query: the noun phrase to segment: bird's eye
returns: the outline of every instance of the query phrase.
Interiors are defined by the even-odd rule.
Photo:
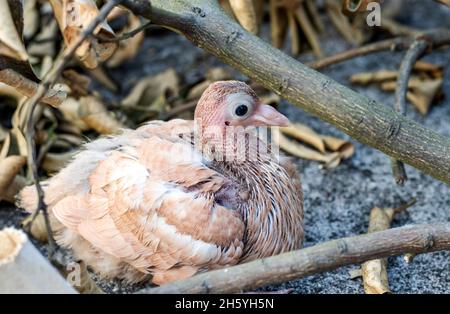
[[[236,116],[237,116],[241,117],[246,115],[248,111],[248,106],[243,104],[241,104],[236,107],[235,112]]]

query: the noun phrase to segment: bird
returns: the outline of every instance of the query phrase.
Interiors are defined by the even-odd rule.
[[[44,199],[56,241],[59,245],[72,251],[75,258],[83,261],[95,272],[106,279],[118,279],[130,284],[145,281],[160,285],[187,278],[201,272],[235,265],[301,248],[304,236],[303,217],[303,194],[299,175],[295,165],[290,159],[274,149],[255,130],[289,125],[289,119],[269,105],[263,104],[251,87],[243,81],[214,81],[202,94],[196,106],[193,120],[174,119],[167,121],[150,121],[134,130],[124,129],[118,134],[99,138],[85,144],[66,167],[48,180],[41,182],[45,195]],[[18,194],[18,206],[32,213],[37,209],[38,198],[35,186],[27,186]]]

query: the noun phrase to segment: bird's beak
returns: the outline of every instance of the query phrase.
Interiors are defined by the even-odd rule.
[[[289,125],[290,123],[289,119],[274,108],[270,105],[260,104],[253,113],[248,119],[249,125],[260,126],[277,126],[284,127]]]

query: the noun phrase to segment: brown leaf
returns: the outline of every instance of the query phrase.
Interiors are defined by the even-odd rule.
[[[324,163],[328,167],[332,168],[337,166],[340,162],[339,157],[339,153],[335,153],[325,154],[321,153],[301,144],[294,141],[290,140],[285,136],[278,130],[274,129],[272,133],[274,143],[277,145],[283,150],[294,156],[305,159],[310,160],[320,161]]]
[[[142,31],[130,38],[119,42],[119,46],[116,51],[108,61],[107,63],[109,67],[116,67],[122,64],[124,61],[129,60],[135,57],[139,51],[145,36],[145,33]],[[141,24],[139,17],[129,13],[127,26],[123,29],[119,35],[129,32],[139,27]]]
[[[36,5],[38,1],[34,0],[27,0],[23,1],[24,8],[23,9],[24,18],[23,35],[27,39],[31,37],[35,34],[39,27],[39,13]]]
[[[122,123],[117,120],[112,113],[108,111],[104,103],[98,98],[94,96],[87,96],[79,98],[80,108],[80,117],[83,122],[89,127],[101,134],[110,134],[117,133],[121,129],[125,127]]]
[[[133,121],[140,122],[158,116],[165,108],[167,104],[167,97],[174,95],[178,95],[179,89],[179,79],[174,69],[171,68],[154,76],[145,77],[138,82],[131,91],[126,98],[122,100],[122,105],[131,112],[130,116]]]
[[[0,201],[6,193],[7,189],[11,184],[18,173],[26,163],[26,158],[23,156],[10,156],[0,160]]]
[[[44,216],[42,212],[39,212],[33,222],[31,223],[34,214],[31,214],[26,217],[21,223],[22,227],[28,226],[31,222],[30,234],[37,240],[45,244],[48,240],[48,235]]]
[[[4,0],[0,2],[1,29],[0,27],[0,54],[17,60],[26,61],[29,59],[28,54],[22,41],[22,30],[19,25],[15,21],[21,20],[22,10],[21,1],[11,1],[9,2]]]
[[[378,2],[379,4],[380,0],[344,0],[342,4],[342,11],[345,15],[352,16],[358,13],[365,12],[367,11],[367,7],[369,3]]]
[[[325,145],[319,134],[318,134],[313,130],[307,126],[299,123],[295,123],[288,127],[284,127],[279,130],[283,133],[312,146],[319,150],[320,153],[325,153]]]
[[[51,174],[56,173],[58,172],[68,164],[72,159],[75,154],[75,152],[68,152],[64,153],[48,153],[46,154],[41,166],[46,171]]]
[[[258,34],[258,20],[255,9],[254,5],[253,0],[229,0],[230,5],[233,12],[239,22],[243,27],[245,29],[250,32],[254,34]]]
[[[14,179],[10,185],[7,188],[2,197],[3,200],[13,204],[16,202],[16,195],[27,185],[27,181],[24,177],[20,175],[16,175]]]
[[[365,72],[354,74],[350,77],[350,82],[356,84],[367,85],[373,83],[380,83],[385,81],[394,80],[397,78],[398,73],[397,71],[387,70],[380,70],[382,71],[372,72]]]
[[[71,91],[71,95],[75,97],[83,96],[87,96],[89,91],[89,85],[91,84],[91,80],[90,77],[81,74],[75,71],[76,70],[68,69],[70,70],[65,70],[62,74],[63,81],[67,84],[69,85]]]
[[[69,46],[80,36],[82,32],[95,18],[99,12],[98,8],[93,0],[50,0],[56,18],[58,22],[59,27],[62,32],[65,42]],[[113,54],[117,47],[117,43],[109,42],[99,42],[99,40],[92,36],[81,44],[77,49],[75,54],[82,63],[88,68],[96,68],[100,62],[107,60]],[[110,38],[115,36],[113,31],[109,26],[105,20],[95,29],[94,34]]]

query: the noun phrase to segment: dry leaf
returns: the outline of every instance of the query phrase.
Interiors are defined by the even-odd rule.
[[[24,8],[23,7],[24,16],[24,20],[23,35],[26,39],[30,38],[35,34],[39,27],[39,14],[38,10],[36,6],[37,2],[36,0],[24,0],[23,2]]]
[[[157,117],[160,113],[164,111],[167,105],[167,98],[173,95],[178,95],[179,89],[179,79],[174,69],[171,68],[154,76],[145,77],[138,82],[125,99],[122,100],[122,104],[124,108],[131,112],[129,115],[133,121],[139,123],[148,119]]]
[[[258,20],[253,0],[229,0],[229,3],[234,14],[239,22],[243,27],[245,29],[250,32],[254,34],[258,34]]]
[[[14,20],[13,16],[17,18],[16,14],[11,11],[13,10],[19,11],[20,19],[22,19],[22,5],[20,1],[10,1],[2,0],[0,3],[0,14],[1,18],[0,39],[0,55],[4,55],[18,60],[25,61],[29,60],[28,54],[22,41],[22,36],[21,31],[23,30],[18,30],[17,25]]]
[[[294,141],[290,140],[285,136],[278,130],[274,129],[272,132],[273,139],[275,144],[277,145],[283,150],[294,156],[305,159],[319,161],[325,163],[326,167],[333,168],[337,166],[340,162],[339,157],[339,153],[335,153],[323,154],[308,147],[300,144]]]
[[[16,100],[18,102],[25,97],[24,95],[20,93],[14,88],[8,85],[1,82],[0,83],[0,96],[2,96],[12,98]]]
[[[450,7],[450,0],[435,0],[435,1]]]
[[[8,188],[13,182],[15,177],[22,168],[26,163],[26,157],[22,156],[10,156],[0,160],[0,201],[3,197],[5,195]]]
[[[274,142],[280,146],[280,148],[291,154],[301,158],[323,162],[326,168],[333,168],[338,166],[342,160],[349,158],[354,154],[354,147],[351,142],[330,136],[320,135],[306,125],[295,123],[290,126],[282,128],[274,132]],[[294,141],[289,140],[284,134],[309,145],[318,150],[317,151],[311,148]]]
[[[318,149],[320,153],[325,153],[325,145],[323,141],[319,135],[313,130],[307,126],[299,123],[296,123],[288,127],[280,128],[281,132],[294,138],[300,141],[302,141]]]
[[[14,179],[10,185],[8,186],[6,190],[1,197],[2,199],[3,200],[13,204],[16,202],[16,195],[27,185],[27,181],[24,177],[20,175],[16,175]]]
[[[102,66],[100,66],[94,69],[91,69],[88,71],[91,76],[97,81],[112,92],[116,92],[120,89],[116,83],[109,75],[104,69]]]
[[[214,81],[226,80],[231,78],[231,74],[225,68],[221,67],[217,67],[209,69],[206,75],[206,80],[203,81],[195,85],[190,89],[186,98],[186,100],[189,100],[198,99],[211,83],[216,82]]]
[[[48,235],[46,227],[45,218],[42,212],[39,212],[34,220],[31,225],[30,232],[33,237],[37,240],[45,244],[48,240]],[[31,222],[34,215],[35,214],[29,214],[21,223],[22,227],[28,226]]]
[[[125,61],[134,58],[137,54],[141,46],[145,36],[145,33],[142,31],[130,38],[125,40],[120,41],[118,49],[116,51],[108,61],[107,63],[109,67],[115,67],[121,65]],[[129,32],[139,27],[141,24],[140,18],[130,13],[129,12],[127,26],[123,29],[119,35]]]
[[[382,71],[372,72],[365,72],[354,74],[350,77],[350,82],[355,84],[366,85],[373,83],[380,83],[385,81],[394,80],[397,78],[398,73],[397,71],[385,70],[380,70]]]
[[[30,55],[41,57],[47,56],[51,56],[55,55],[56,51],[56,42],[58,30],[57,20],[53,19],[46,24],[42,26],[40,32],[36,35],[35,39],[29,44],[27,48]],[[50,38],[55,38],[55,40],[47,40]]]
[[[62,77],[65,83],[69,85],[71,93],[72,96],[76,97],[83,96],[87,96],[89,91],[89,85],[91,84],[91,80],[90,77],[81,74],[73,70],[69,69],[70,70],[66,70],[62,73]]]
[[[64,153],[47,153],[42,163],[41,167],[50,174],[56,173],[58,172],[66,166],[67,166],[72,159],[75,154],[75,152],[68,152]]]
[[[325,145],[328,150],[335,152],[339,152],[342,159],[347,159],[351,157],[354,153],[355,149],[354,150],[354,145],[350,142],[345,140],[330,136],[328,136],[320,135],[321,139],[323,140]]]
[[[357,13],[365,12],[367,11],[367,7],[369,3],[373,3],[380,2],[380,0],[344,0],[342,4],[342,12],[346,15],[352,16],[356,14]]]
[[[69,47],[88,25],[95,19],[99,12],[98,8],[93,0],[50,0],[56,18],[66,43]],[[81,62],[88,68],[96,68],[100,62],[107,60],[113,54],[117,47],[117,43],[111,42],[101,42],[96,38],[92,36],[81,44],[76,51],[76,55]],[[103,36],[111,39],[115,36],[113,31],[105,21],[95,29],[94,34]]]
[[[121,129],[125,127],[122,123],[117,120],[112,113],[108,111],[105,105],[101,100],[94,96],[87,96],[79,98],[80,108],[80,117],[83,122],[89,127],[101,134],[112,134],[117,132]]]

